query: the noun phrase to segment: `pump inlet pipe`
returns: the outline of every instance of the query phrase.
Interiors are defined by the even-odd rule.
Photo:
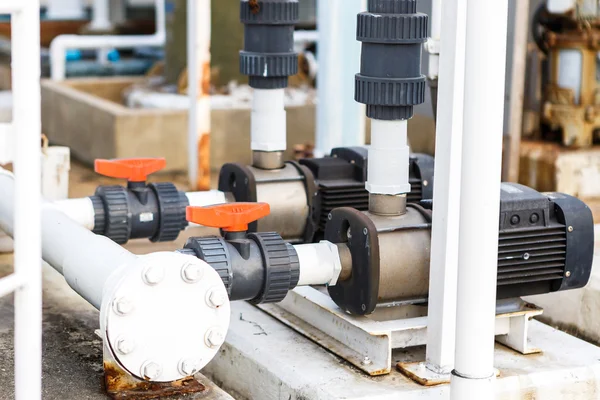
[[[367,12],[358,14],[357,25],[357,40],[362,42],[361,62],[360,73],[355,76],[355,101],[367,105],[367,117],[372,118],[372,141],[369,151],[369,164],[366,188],[369,192],[369,211],[376,214],[393,215],[405,214],[406,209],[406,193],[410,193],[409,174],[409,149],[407,141],[407,122],[413,115],[413,107],[424,102],[426,81],[425,76],[421,74],[421,63],[422,45],[427,40],[428,30],[428,15],[417,12],[417,2],[413,0],[368,0]]]
[[[70,287],[100,311],[100,325],[103,339],[112,356],[125,370],[138,379],[165,382],[181,379],[194,373],[181,366],[192,359],[196,373],[214,357],[223,341],[229,325],[230,307],[221,278],[208,264],[195,257],[169,252],[154,253],[142,256],[136,256],[107,238],[93,234],[56,209],[45,205],[42,209],[42,258],[65,277]],[[3,194],[0,199],[0,228],[10,235],[14,236],[14,180],[11,173],[0,168],[0,184]],[[223,299],[217,306],[209,299],[219,297]],[[152,375],[146,366],[153,364]]]
[[[249,85],[254,89],[251,116],[251,146],[253,157],[253,166],[262,169],[270,170],[283,168],[283,153],[286,149],[286,114],[284,108],[284,90],[288,85],[288,77],[298,73],[298,56],[294,49],[294,25],[298,22],[299,14],[298,0],[263,0],[257,3],[249,0],[240,0],[240,19],[244,26],[244,48],[240,53],[240,72],[249,77]]]

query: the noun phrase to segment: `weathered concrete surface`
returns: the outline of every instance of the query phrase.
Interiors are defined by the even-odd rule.
[[[285,400],[290,399],[313,400],[353,399],[386,400],[446,399],[449,392],[448,385],[424,388],[394,370],[389,375],[377,377],[368,376],[258,309],[246,303],[235,303],[232,308],[232,320],[225,344],[216,358],[202,371],[237,399]],[[543,354],[524,356],[496,343],[495,366],[500,373],[497,383],[497,400],[537,399],[552,400],[557,399],[584,400],[600,398],[600,348],[538,322],[533,322],[530,332],[531,341],[534,346],[543,349]],[[424,347],[393,352],[393,362],[424,361]]]

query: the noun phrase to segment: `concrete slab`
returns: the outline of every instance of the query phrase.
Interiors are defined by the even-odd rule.
[[[372,400],[399,399],[448,399],[449,387],[445,385],[426,388],[419,385],[395,371],[388,375],[379,377],[369,377],[301,335],[290,329],[258,309],[246,303],[236,303],[232,308],[232,321],[226,342],[219,354],[202,372],[238,399],[278,400],[283,399],[332,399],[367,399]],[[600,397],[600,348],[538,322],[534,322],[530,332],[533,343],[544,350],[542,354],[523,356],[501,345],[496,343],[495,366],[500,373],[497,383],[497,400],[530,399],[596,399]],[[393,352],[396,363],[424,360],[424,347]]]

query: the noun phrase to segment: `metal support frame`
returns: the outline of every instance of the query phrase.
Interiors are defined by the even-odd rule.
[[[13,120],[11,126],[3,124],[4,136],[10,136],[10,131],[14,131],[13,165],[15,173],[14,211],[15,240],[14,273],[0,280],[0,295],[6,295],[14,291],[15,327],[14,331],[15,387],[15,399],[41,399],[42,290],[41,263],[41,198],[40,185],[41,151],[40,147],[41,127],[40,56],[40,37],[39,0],[5,0],[0,3],[0,13],[11,13],[12,33],[12,54]]]
[[[426,305],[407,305],[379,308],[369,316],[353,316],[340,309],[328,295],[312,287],[296,287],[280,304],[263,304],[258,307],[295,330],[311,339],[368,374],[374,376],[390,373],[392,368],[392,350],[402,348],[425,345],[427,341],[428,319]],[[495,333],[497,341],[523,354],[529,354],[541,351],[527,345],[528,322],[532,317],[542,314],[543,310],[520,299],[510,299],[497,302]],[[449,382],[449,376],[435,378],[435,373],[414,363],[400,366],[403,371],[416,371],[412,374],[406,373],[418,382],[429,385]]]
[[[210,141],[211,119],[210,92],[210,63],[211,55],[210,51],[211,35],[211,4],[210,0],[187,1],[187,39],[187,46],[188,94],[190,101],[188,132],[188,178],[190,187],[195,189],[206,190],[210,189]]]

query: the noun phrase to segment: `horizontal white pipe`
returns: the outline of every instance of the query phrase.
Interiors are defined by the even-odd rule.
[[[332,286],[336,284],[341,271],[341,263],[337,247],[331,243],[324,240],[319,243],[298,245],[294,246],[298,256],[300,267],[300,276],[297,286],[314,285],[330,285]]]
[[[84,197],[86,198],[71,199],[56,201],[50,204],[79,224],[89,230],[93,230],[94,228],[95,214],[93,204],[89,197]]]
[[[85,18],[85,14],[82,2],[82,0],[49,0],[47,3],[47,18],[52,19],[60,20],[61,19],[81,19]]]
[[[95,49],[118,48],[145,47],[159,47],[164,46],[166,38],[165,23],[165,0],[156,0],[156,33],[152,35],[125,35],[121,36],[99,35],[95,36],[91,35],[59,35],[52,41],[50,46],[51,66],[51,76],[52,80],[61,80],[65,79],[66,73],[66,58],[65,54],[67,49]]]
[[[366,185],[366,189],[371,193],[377,194],[394,195],[406,193],[410,193],[409,174],[409,150],[407,138],[407,120],[384,121],[382,120],[372,119],[371,124],[372,137],[370,146],[368,152],[369,159],[368,178]]]
[[[134,261],[137,257],[108,238],[96,235],[84,228],[64,214],[54,206],[46,204],[42,208],[42,258],[65,277],[71,288],[94,306],[99,309],[101,304],[104,284],[111,273],[117,268],[125,263]],[[0,176],[0,189],[4,195],[0,197],[0,228],[10,235],[14,235],[14,229],[13,218],[15,209],[14,198],[14,180],[11,174],[3,172]]]
[[[254,89],[252,101],[251,122],[251,150],[270,152],[286,150],[286,114],[284,106],[284,89]]]
[[[95,214],[93,204],[89,197],[63,200],[47,204],[46,207],[53,207],[62,212],[80,225],[89,230],[93,230],[95,223]],[[205,206],[228,203],[227,197],[225,193],[217,190],[193,192],[185,193],[190,206],[204,207]],[[189,224],[192,226],[198,226],[194,224]]]
[[[10,275],[0,279],[0,298],[1,298],[15,291],[23,285],[24,281],[21,276],[14,273]]]
[[[28,5],[23,5],[23,0],[2,0],[2,2],[0,2],[0,13],[6,14],[10,14],[12,13],[20,10],[27,6]]]

